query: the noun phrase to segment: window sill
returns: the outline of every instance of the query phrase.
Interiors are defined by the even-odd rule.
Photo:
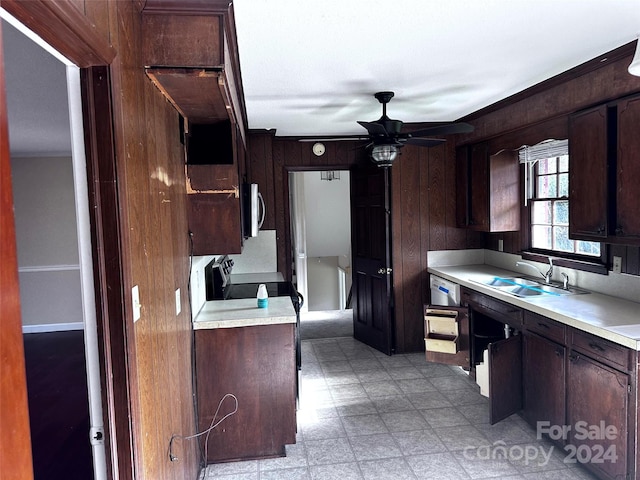
[[[529,251],[522,251],[521,255],[523,259],[544,263],[548,263],[548,259],[550,256],[553,260],[553,265],[556,266],[570,268],[576,270],[584,271],[604,275],[608,275],[608,269],[606,265],[598,262],[592,262],[567,258],[561,257],[556,257],[551,251],[549,254]]]

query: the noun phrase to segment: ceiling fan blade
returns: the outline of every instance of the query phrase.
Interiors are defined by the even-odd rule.
[[[453,123],[429,127],[422,129],[414,131],[406,132],[413,137],[419,137],[450,134],[469,133],[473,131],[475,127],[466,123],[460,122],[458,123]]]
[[[368,132],[369,134],[374,136],[379,135],[384,136],[388,136],[388,133],[384,126],[379,123],[375,122],[370,122],[358,121],[357,123],[364,127]]]
[[[300,142],[321,142],[342,141],[358,141],[369,140],[369,137],[357,136],[348,136],[332,137],[329,136],[325,137],[305,137],[297,139]]]
[[[409,138],[403,143],[414,145],[426,147],[431,147],[439,145],[446,142],[446,139],[424,138]]]

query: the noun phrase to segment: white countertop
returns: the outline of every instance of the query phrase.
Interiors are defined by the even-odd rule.
[[[195,330],[202,329],[230,328],[251,326],[296,323],[296,314],[290,296],[269,298],[268,308],[258,308],[256,298],[228,300],[207,301],[194,320],[193,324]]]
[[[464,265],[462,266],[428,267],[429,272],[451,281],[521,308],[548,317],[565,324],[609,340],[635,350],[640,350],[640,303],[595,293],[560,296],[545,295],[533,298],[520,298],[497,290],[477,282],[482,282],[497,276],[506,277],[523,276],[512,271],[500,269],[489,265]]]

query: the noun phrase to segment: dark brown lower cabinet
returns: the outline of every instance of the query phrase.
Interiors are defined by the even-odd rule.
[[[237,412],[225,420],[206,437],[200,437],[202,449],[206,449],[206,463],[280,456],[285,455],[285,445],[296,443],[296,377],[294,324],[273,325],[195,330],[195,341],[198,430],[203,431],[219,420],[235,408],[235,400],[228,396],[215,416],[219,404],[226,394],[233,394],[237,399]]]
[[[426,361],[455,365],[468,369],[475,375],[475,366],[483,357],[483,351],[488,348],[488,362],[490,417],[490,423],[494,424],[521,410],[522,406],[522,346],[520,332],[505,339],[505,322],[516,325],[522,325],[522,311],[485,296],[464,290],[463,297],[466,306],[458,307],[424,306],[425,341],[430,335],[428,317],[428,312],[440,312],[449,311],[456,320],[457,326],[449,332],[447,343],[456,345],[449,353],[430,349],[429,345],[426,341]],[[486,313],[494,313],[501,321],[492,318]],[[504,310],[505,305],[509,310]]]
[[[601,478],[608,479],[626,479],[629,472],[627,463],[628,455],[628,407],[631,394],[629,376],[581,354],[573,352],[569,356],[567,376],[567,426],[571,429],[568,433],[567,459],[584,464]]]
[[[538,335],[528,332],[523,335],[523,376],[526,380],[524,384],[524,397],[522,414],[526,421],[535,428],[539,427],[537,422],[546,422],[549,426],[565,425],[565,403],[566,381],[565,370],[566,348]]]
[[[565,450],[565,462],[581,464],[602,480],[637,478],[639,459],[636,446],[640,430],[638,422],[638,355],[636,351],[529,311],[525,311],[475,291],[462,289],[463,307],[425,307],[425,337],[428,336],[426,309],[447,310],[459,320],[457,351],[452,354],[426,351],[427,361],[459,365],[470,369],[471,377],[475,376],[476,365],[482,360],[484,348],[488,350],[490,424],[495,423],[517,412],[540,434],[544,434]],[[505,325],[509,325],[510,336],[505,338]]]

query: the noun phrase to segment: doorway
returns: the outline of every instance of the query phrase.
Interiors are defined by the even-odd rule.
[[[301,313],[301,339],[353,336],[353,317],[350,302],[351,276],[351,227],[350,204],[350,172],[346,170],[289,171],[289,179],[292,245],[294,264],[294,282],[306,300]]]
[[[97,346],[96,315],[89,220],[89,208],[83,135],[79,69],[58,54],[27,38],[24,27],[3,13],[2,23],[14,198],[23,326],[35,478],[106,479],[105,450],[101,441],[90,443],[90,432],[97,436],[102,430],[102,404]]]

